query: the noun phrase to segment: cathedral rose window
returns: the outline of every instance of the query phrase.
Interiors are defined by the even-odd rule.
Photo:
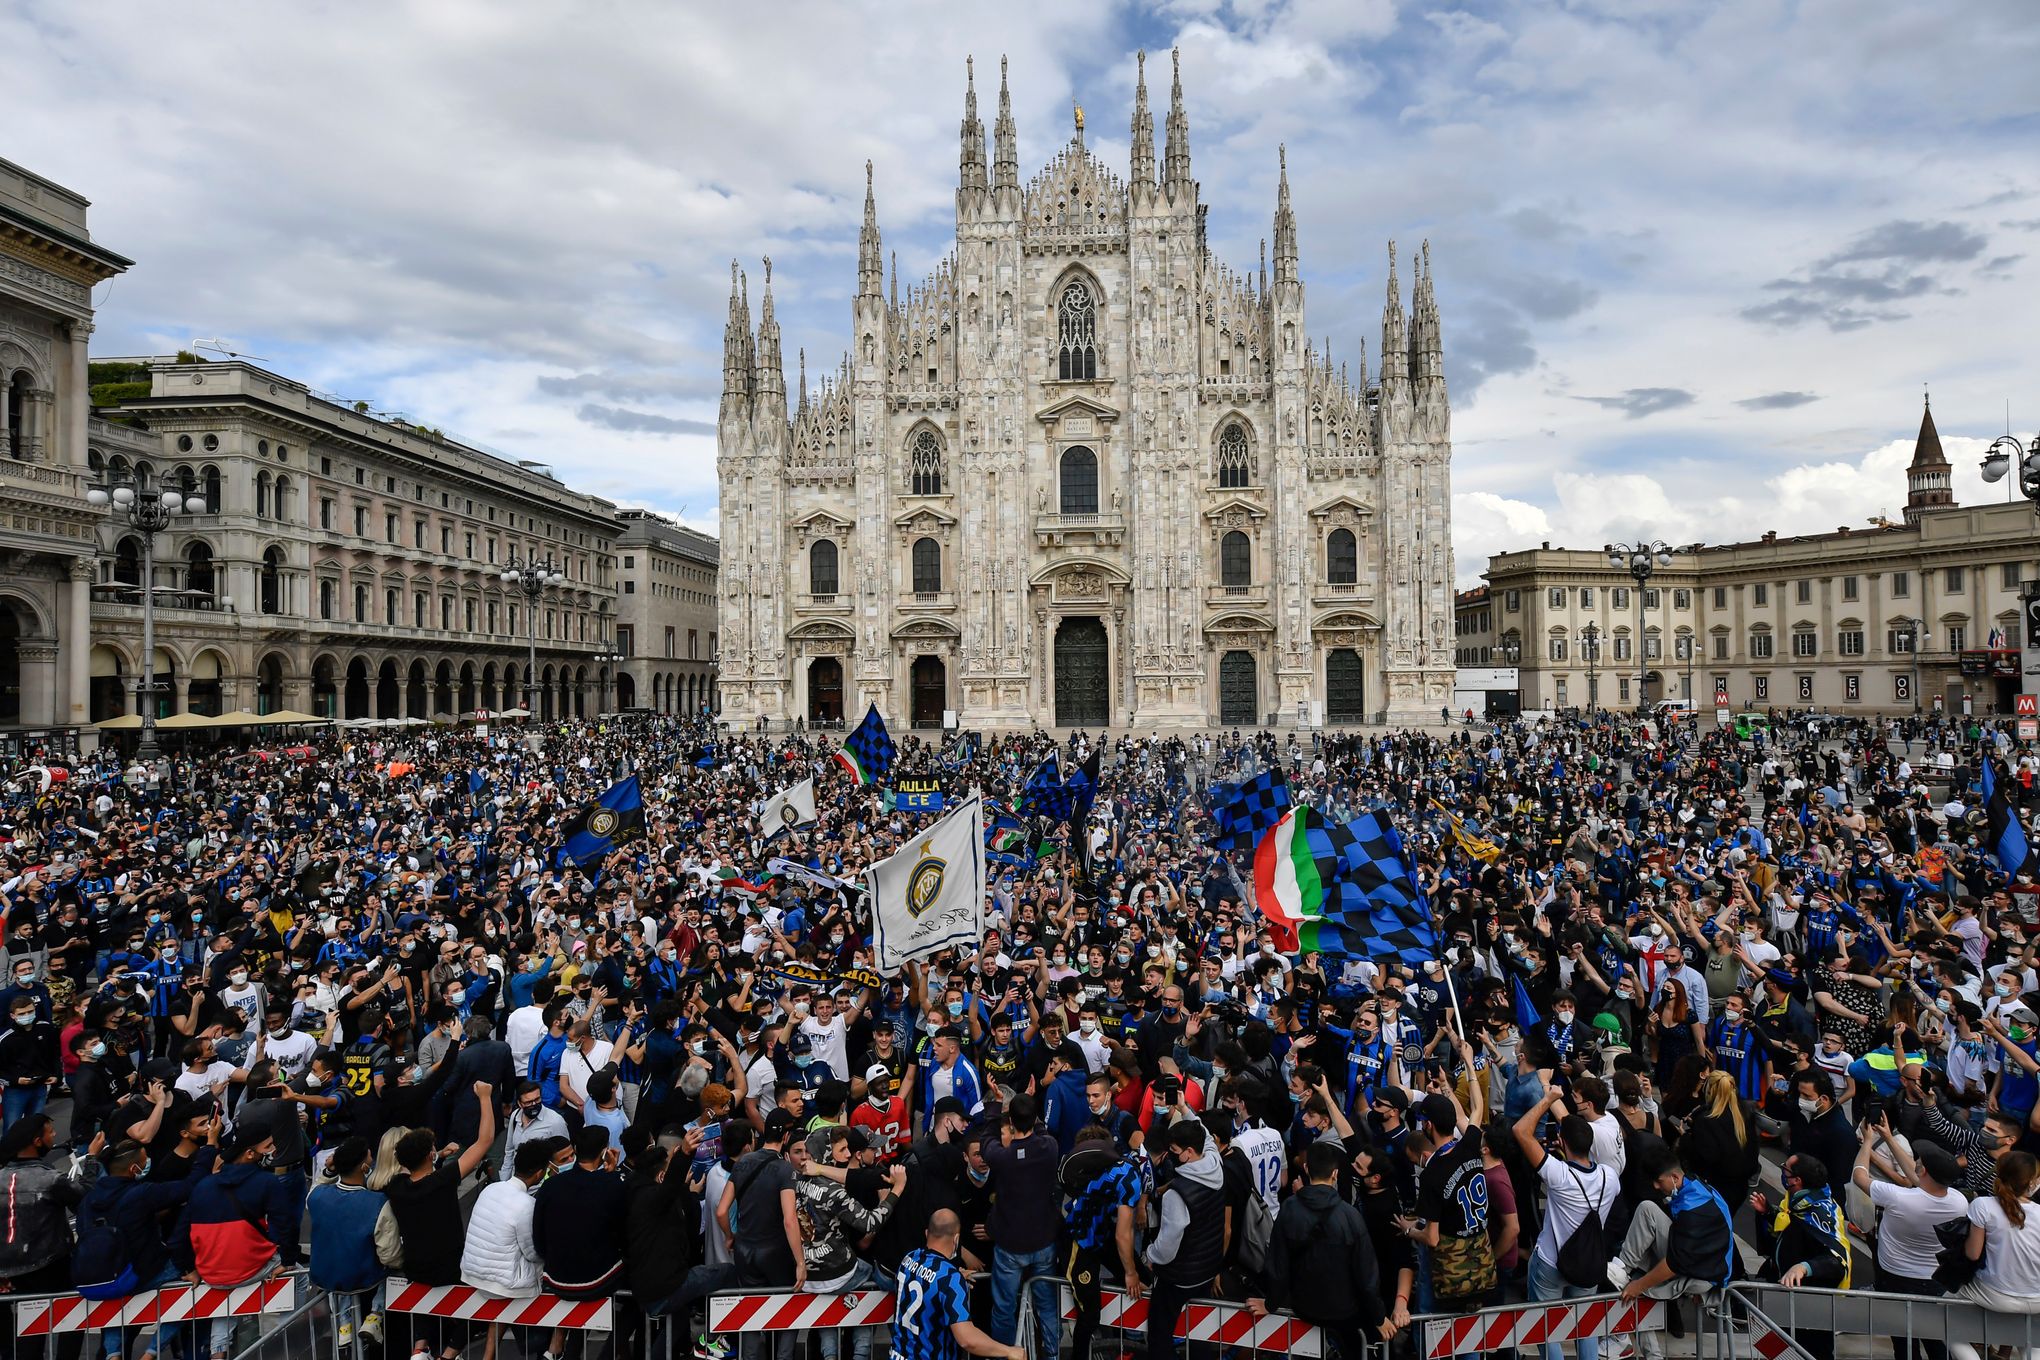
[[[1073,281],[1065,287],[1058,306],[1058,377],[1063,380],[1089,380],[1096,378],[1095,308],[1090,290],[1083,282]]]

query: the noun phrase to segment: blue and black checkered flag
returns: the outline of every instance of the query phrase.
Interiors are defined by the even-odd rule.
[[[1401,838],[1384,812],[1369,812],[1345,824],[1346,836],[1333,838],[1342,860],[1335,892],[1329,893],[1319,931],[1319,947],[1328,955],[1342,954],[1379,961],[1393,960],[1415,967],[1438,957],[1438,938],[1426,898],[1415,878]]]
[[[1275,766],[1237,784],[1218,785],[1214,791],[1214,815],[1218,828],[1210,843],[1220,850],[1251,850],[1264,832],[1276,824],[1291,805],[1290,792],[1280,766]]]
[[[1058,758],[1053,753],[1035,769],[1022,790],[1020,804],[1022,813],[1046,817],[1056,821],[1068,821],[1073,814],[1077,799],[1075,790],[1061,778]]]
[[[1984,846],[2007,876],[2020,874],[2032,852],[2029,840],[2020,822],[2005,783],[1996,773],[1996,760],[1986,757],[1981,769],[1981,792],[1986,816]]]
[[[836,762],[862,786],[883,782],[889,774],[896,754],[896,748],[874,703],[856,729],[850,733],[834,756]]]
[[[1101,750],[1094,748],[1086,759],[1070,777],[1066,784],[1073,796],[1072,820],[1080,824],[1088,820],[1099,787]]]

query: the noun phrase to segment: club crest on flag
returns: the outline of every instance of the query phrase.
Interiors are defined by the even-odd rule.
[[[944,878],[947,870],[947,860],[933,853],[933,844],[923,846],[922,856],[909,873],[905,893],[906,905],[910,914],[917,920],[940,900]]]
[[[613,835],[620,823],[619,815],[607,808],[599,808],[588,818],[587,829],[594,836],[607,838]]]

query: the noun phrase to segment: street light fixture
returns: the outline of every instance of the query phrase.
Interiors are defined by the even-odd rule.
[[[2016,484],[2018,492],[2035,505],[2036,512],[2040,512],[2040,435],[2036,435],[2026,447],[2014,436],[2007,434],[1994,439],[1981,462],[1980,469],[1984,482],[1994,484],[2005,478],[2015,458],[2018,462],[2019,477]]]
[[[1647,706],[1647,673],[1646,649],[1642,646],[1645,627],[1644,587],[1656,570],[1669,567],[1673,560],[1673,548],[1662,541],[1640,541],[1634,544],[1609,544],[1605,549],[1610,565],[1616,569],[1626,571],[1636,583],[1637,597],[1637,647],[1638,683],[1637,706],[1640,711]]]
[[[519,590],[527,601],[528,629],[528,656],[525,680],[525,709],[535,717],[539,714],[536,693],[536,624],[538,604],[546,590],[563,586],[567,579],[549,550],[543,562],[520,561],[513,545],[507,566],[501,577],[503,582]]]
[[[116,510],[140,534],[143,623],[143,667],[140,735],[137,748],[138,757],[153,759],[158,754],[155,710],[153,536],[167,528],[178,514],[202,512],[205,502],[196,496],[188,501],[175,489],[154,490],[138,471],[108,471],[87,489],[87,501],[94,506]]]
[[[1692,678],[1695,639],[1691,635],[1681,634],[1677,639],[1677,658],[1682,664],[1684,673],[1683,690],[1683,697],[1690,705],[1693,701]]]
[[[1896,636],[1904,640],[1911,660],[1912,677],[1911,692],[1915,714],[1921,710],[1919,678],[1919,656],[1921,649],[1931,645],[1931,637],[1918,619],[1910,619],[1895,626],[1893,630]]]
[[[1581,640],[1582,654],[1587,666],[1587,679],[1588,685],[1587,704],[1588,712],[1592,713],[1597,706],[1598,690],[1597,666],[1599,653],[1600,633],[1596,624],[1590,622],[1581,628]]]
[[[598,667],[598,675],[600,687],[599,706],[600,711],[608,711],[609,707],[608,695],[611,682],[610,669],[621,665],[627,658],[617,650],[603,650],[592,658]]]

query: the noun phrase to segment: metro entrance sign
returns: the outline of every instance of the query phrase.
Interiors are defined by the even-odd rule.
[[[2040,696],[2032,693],[2021,693],[2015,697],[2015,715],[2019,717],[2033,717],[2040,716]]]

